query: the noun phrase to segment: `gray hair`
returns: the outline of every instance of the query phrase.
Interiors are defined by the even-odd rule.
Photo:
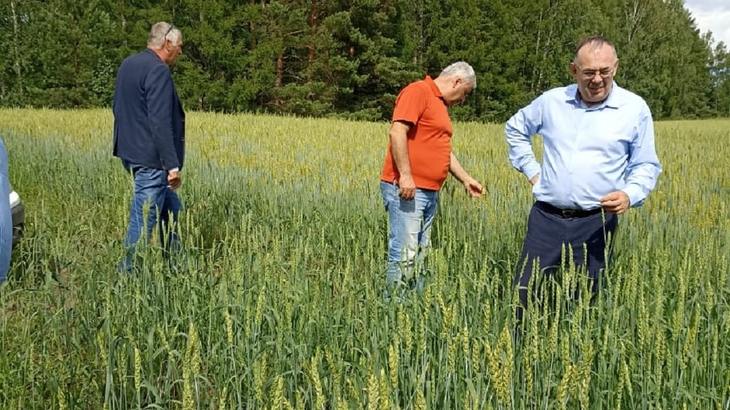
[[[471,65],[463,61],[459,61],[451,64],[442,70],[439,76],[456,76],[473,85],[473,88],[476,88],[476,75],[474,70]]]
[[[158,22],[153,25],[149,33],[147,44],[148,47],[155,48],[161,48],[165,44],[165,40],[170,40],[173,44],[178,45],[182,40],[182,35],[180,30],[170,23],[164,22]]]

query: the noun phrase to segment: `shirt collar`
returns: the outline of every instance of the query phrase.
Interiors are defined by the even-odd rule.
[[[431,90],[435,96],[441,99],[443,99],[443,97],[439,89],[433,80],[430,76],[426,75],[424,79],[424,80]]]
[[[611,92],[607,99],[602,102],[603,103],[588,108],[591,110],[601,109],[605,107],[610,108],[619,108],[624,102],[620,96],[620,88],[614,80]],[[577,84],[568,85],[565,92],[566,96],[566,102],[571,102],[578,106],[582,106],[582,102],[580,98]]]

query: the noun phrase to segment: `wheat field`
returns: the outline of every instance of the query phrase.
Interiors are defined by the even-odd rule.
[[[621,218],[606,287],[592,304],[587,291],[574,298],[572,290],[586,285],[580,273],[570,268],[545,291],[557,300],[527,310],[521,338],[513,339],[515,298],[512,279],[532,200],[526,180],[508,164],[502,124],[455,123],[454,150],[465,168],[490,190],[482,199],[470,200],[453,178],[442,191],[424,293],[410,293],[399,303],[382,300],[387,223],[377,183],[387,140],[387,124],[267,116],[190,113],[187,118],[187,155],[180,194],[185,208],[180,227],[185,250],[172,270],[154,244],[144,252],[140,272],[130,276],[117,274],[131,193],[131,180],[111,151],[112,116],[109,110],[68,111],[5,109],[0,110],[0,132],[9,150],[11,182],[26,205],[26,235],[14,252],[9,282],[0,288],[0,408],[163,409],[356,409],[667,408],[730,409],[730,131],[730,119],[657,123],[656,145],[664,171],[646,204]]]

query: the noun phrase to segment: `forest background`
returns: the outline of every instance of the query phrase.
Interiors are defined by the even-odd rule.
[[[441,68],[458,59],[470,62],[478,73],[478,87],[465,104],[452,110],[454,119],[501,122],[544,90],[571,82],[567,67],[573,55],[576,40],[587,34],[602,34],[615,41],[621,62],[616,82],[646,98],[656,119],[699,118],[730,115],[730,56],[725,43],[712,41],[711,33],[701,34],[682,0],[547,0],[525,1],[466,0],[268,0],[246,1],[199,0],[136,1],[120,0],[6,0],[0,3],[0,84],[0,106],[67,108],[110,106],[117,67],[127,55],[144,48],[151,23],[168,20],[183,31],[184,54],[173,69],[178,91],[187,109],[220,112],[258,112],[371,120],[387,119],[400,87],[427,74],[437,76]]]

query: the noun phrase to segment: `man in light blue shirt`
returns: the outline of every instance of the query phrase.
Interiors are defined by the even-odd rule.
[[[570,70],[576,84],[549,90],[519,111],[507,122],[505,130],[511,164],[526,176],[532,184],[536,201],[530,213],[526,237],[523,245],[520,268],[515,279],[523,306],[527,305],[528,287],[535,262],[539,263],[538,269],[543,275],[560,266],[563,246],[572,248],[573,263],[586,271],[592,282],[592,291],[598,292],[599,276],[606,264],[606,244],[617,225],[617,216],[627,211],[629,207],[640,206],[654,187],[661,168],[655,151],[653,123],[650,110],[642,98],[618,86],[613,80],[619,65],[614,45],[603,37],[594,35],[579,42]],[[542,135],[544,147],[543,164],[538,163],[532,150],[531,139],[534,134]],[[523,314],[519,308],[518,319]]]

